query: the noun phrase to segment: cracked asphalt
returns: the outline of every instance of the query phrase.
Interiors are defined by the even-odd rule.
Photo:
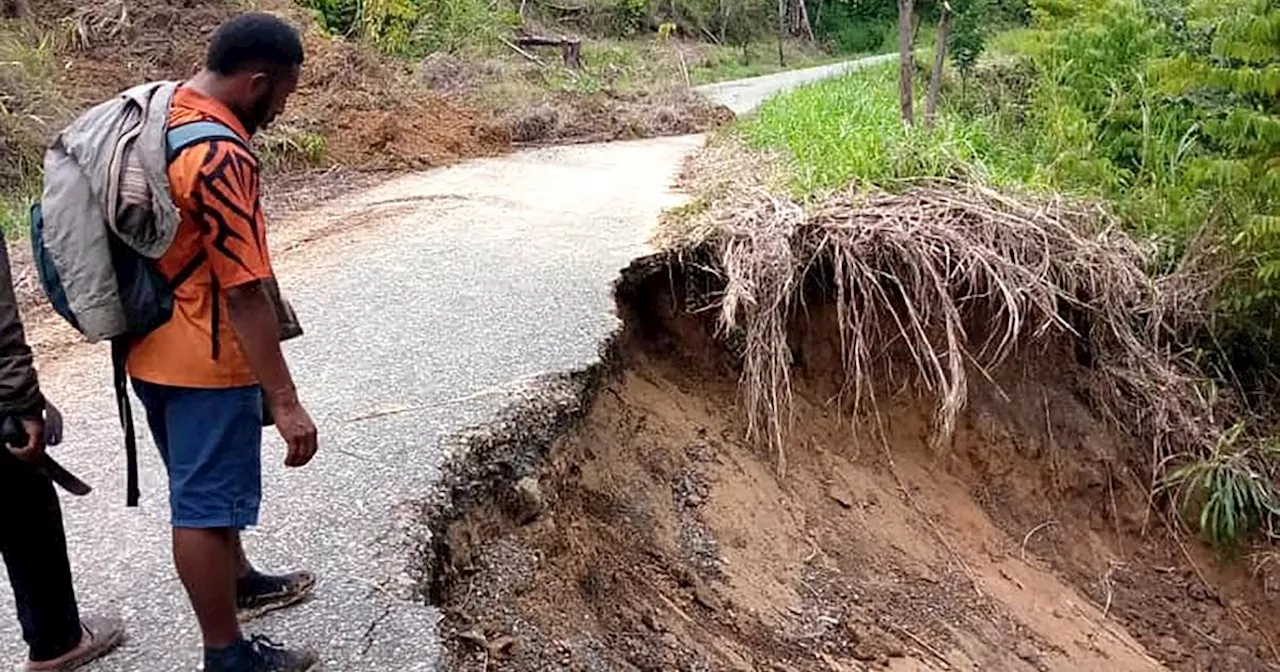
[[[681,201],[670,189],[684,159],[703,145],[699,136],[537,150],[407,176],[292,216],[334,233],[276,256],[277,272],[308,333],[286,347],[298,385],[321,433],[321,452],[306,469],[285,470],[280,439],[269,429],[264,449],[264,504],[259,527],[245,535],[250,557],[263,571],[310,569],[320,576],[314,600],[252,623],[247,631],[320,650],[325,670],[423,672],[436,669],[436,613],[414,596],[410,567],[426,534],[419,527],[415,502],[428,493],[442,462],[441,439],[493,416],[503,403],[505,389],[537,374],[578,368],[596,360],[598,345],[616,326],[610,287],[619,270],[641,254],[662,210]],[[41,363],[42,386],[67,416],[67,441],[52,454],[96,488],[88,498],[61,497],[81,610],[119,614],[127,620],[130,637],[120,651],[88,669],[100,672],[162,672],[197,669],[200,651],[198,631],[170,561],[165,474],[145,430],[141,456],[142,506],[124,508],[124,464],[106,348],[82,344]],[[771,92],[844,70],[826,68],[709,87],[706,93],[742,112]],[[0,590],[0,656],[17,664],[24,655],[7,581]]]

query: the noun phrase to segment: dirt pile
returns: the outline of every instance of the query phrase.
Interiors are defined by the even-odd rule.
[[[565,380],[545,399],[486,431],[468,436],[444,480],[444,497],[427,512],[434,534],[429,593],[444,612],[449,669],[578,670],[1264,670],[1280,662],[1273,640],[1278,602],[1241,568],[1230,569],[1170,531],[1174,524],[1149,495],[1152,456],[1199,446],[1198,402],[1183,397],[1181,365],[1154,346],[1168,334],[1168,319],[1193,315],[1194,300],[1169,314],[1167,290],[1145,281],[1143,251],[1065,202],[1018,202],[985,190],[926,187],[903,194],[831,198],[808,208],[764,195],[709,207],[720,223],[683,232],[694,243],[676,255],[636,263],[617,286],[623,328],[601,367]]]
[[[417,168],[506,151],[510,147],[507,130],[485,113],[450,100],[421,85],[406,66],[358,44],[322,35],[306,13],[288,0],[258,0],[254,8],[281,14],[304,29],[307,57],[303,80],[284,118],[261,139],[262,150],[277,167],[290,168],[332,163],[357,168]],[[135,84],[153,79],[186,77],[200,68],[209,35],[222,21],[246,9],[244,3],[231,0],[204,2],[165,0],[112,0],[91,4],[56,1],[35,3],[36,19],[47,33],[58,37],[57,89],[66,103],[49,125],[55,127],[73,112]]]
[[[534,102],[511,109],[502,114],[502,119],[510,127],[513,141],[525,145],[537,145],[570,142],[597,142],[700,133],[731,122],[734,114],[723,106],[713,104],[689,90],[673,90],[659,93],[629,92],[587,94],[563,92],[548,96],[545,100]]]

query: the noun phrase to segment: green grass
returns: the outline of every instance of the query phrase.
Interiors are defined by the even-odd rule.
[[[793,42],[784,43],[785,66],[779,60],[777,42],[754,42],[743,48],[714,45],[707,47],[701,58],[689,64],[690,77],[695,85],[760,76],[788,70],[822,65],[856,57],[856,54],[829,54],[816,49],[811,45]]]
[[[30,204],[27,200],[12,199],[0,197],[0,229],[3,233],[6,240],[12,241],[18,238],[25,238],[29,229],[29,210]]]
[[[65,112],[63,103],[53,85],[55,61],[56,33],[40,33],[24,22],[0,21],[0,227],[8,238],[26,235],[28,206],[37,197],[40,188],[44,141],[50,126]]]
[[[900,119],[897,86],[897,63],[875,67],[804,88],[766,102],[755,115],[740,123],[737,129],[754,147],[783,150],[790,158],[796,189],[803,194],[840,187],[851,182],[889,186],[896,180],[928,176],[960,178],[972,177],[994,184],[1018,183],[1031,184],[1041,180],[1034,163],[990,121],[951,114],[941,114],[934,132],[906,128]]]

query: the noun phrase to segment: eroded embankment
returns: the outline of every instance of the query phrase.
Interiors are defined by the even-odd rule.
[[[850,404],[833,296],[817,282],[790,324],[792,411],[785,448],[778,454],[747,441],[739,391],[741,340],[720,336],[713,315],[700,310],[720,281],[654,257],[627,269],[616,291],[624,327],[596,368],[552,381],[546,392],[493,426],[470,436],[448,472],[443,499],[431,512],[430,600],[444,611],[445,670],[857,670],[869,669],[1104,670],[1270,670],[1274,602],[1240,575],[1222,571],[1168,535],[1148,508],[1145,490],[1128,469],[1135,446],[1107,429],[1094,410],[1081,357],[1069,342],[1049,337],[969,382],[968,400],[949,443],[930,448],[935,403],[911,386],[877,388],[879,416],[859,415]],[[887,356],[883,380],[904,363]]]

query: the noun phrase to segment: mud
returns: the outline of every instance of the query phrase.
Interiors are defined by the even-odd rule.
[[[617,287],[623,326],[600,366],[558,381],[547,396],[464,440],[449,468],[441,498],[427,513],[435,539],[427,560],[430,600],[444,610],[445,670],[1265,670],[1277,661],[1267,633],[1276,632],[1275,601],[1238,565],[1221,565],[1167,533],[1123,459],[1136,447],[1098,421],[1076,381],[1080,369],[1068,344],[1049,344],[1014,361],[976,387],[954,442],[938,452],[928,448],[930,404],[913,390],[881,390],[880,417],[854,417],[841,393],[840,344],[820,296],[793,326],[795,412],[785,450],[774,455],[747,441],[737,402],[737,361],[698,306],[714,279],[696,277],[651,258],[630,267]]]

